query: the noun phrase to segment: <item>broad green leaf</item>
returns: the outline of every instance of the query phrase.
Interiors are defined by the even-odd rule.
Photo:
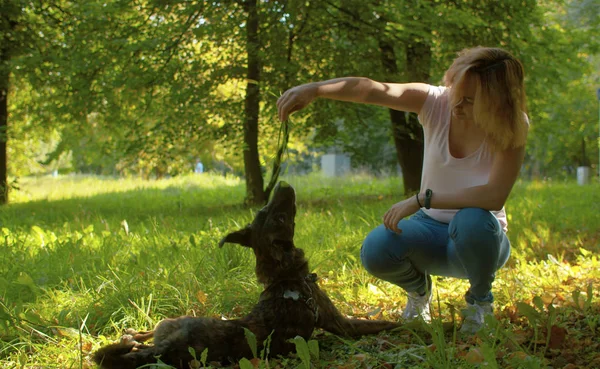
[[[257,358],[257,350],[258,352],[257,346],[257,342],[255,334],[247,328],[243,327],[244,329],[245,337],[247,342],[250,347],[253,354],[254,358]]]
[[[317,340],[309,340],[308,342],[308,346],[311,356],[316,360],[314,361],[319,361],[320,354],[319,349],[319,345]]]
[[[20,272],[19,275],[16,280],[15,283],[29,287],[30,290],[35,294],[39,293],[39,288],[35,283],[29,274],[28,274],[24,272]]]
[[[239,362],[239,365],[240,369],[255,369],[254,365],[246,358],[242,358]]]
[[[540,313],[536,310],[531,305],[521,302],[517,302],[516,304],[519,312],[529,320],[530,324],[535,325],[539,323],[541,317]]]
[[[296,349],[297,354],[300,358],[302,362],[302,367],[305,369],[310,369],[311,365],[310,356],[310,352],[309,347],[307,343],[304,338],[300,336],[296,336],[292,341],[294,342]]]
[[[205,366],[207,362],[208,354],[208,347],[204,349],[201,354],[201,358],[200,360],[203,366]]]

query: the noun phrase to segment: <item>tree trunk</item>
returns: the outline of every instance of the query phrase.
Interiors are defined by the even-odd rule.
[[[420,189],[423,160],[424,141],[422,128],[418,121],[416,114],[403,112],[390,109],[391,126],[399,164],[402,170],[404,193],[407,197]],[[427,44],[417,43],[416,46],[408,46],[406,50],[407,60],[407,73],[411,82],[427,82],[429,78],[428,72],[431,52]],[[388,80],[395,81],[400,77],[393,45],[388,40],[380,39],[379,44],[381,55],[381,61]]]
[[[243,149],[246,186],[246,196],[245,203],[248,205],[259,205],[266,203],[265,193],[263,189],[264,182],[260,165],[258,149],[258,126],[260,94],[259,84],[260,78],[260,59],[259,55],[260,45],[258,33],[259,29],[258,4],[258,0],[248,0],[243,3],[248,16],[246,25],[247,39],[247,54],[248,58],[247,75],[247,86],[245,100],[244,145]]]
[[[8,200],[7,161],[7,138],[8,116],[8,103],[9,78],[10,74],[7,65],[8,54],[6,49],[2,48],[0,51],[0,205],[6,204]]]
[[[9,62],[16,46],[11,36],[17,27],[17,21],[10,17],[22,11],[15,2],[3,2],[0,11],[0,110],[0,205],[8,204],[9,195],[9,187],[7,175],[7,157],[8,125],[8,98],[10,83],[10,75]]]

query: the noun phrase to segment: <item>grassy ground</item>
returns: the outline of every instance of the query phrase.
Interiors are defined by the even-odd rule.
[[[12,194],[13,203],[0,209],[0,368],[90,368],[89,354],[101,346],[117,339],[124,328],[148,329],[165,317],[187,314],[233,318],[247,313],[261,292],[253,273],[254,260],[250,250],[230,245],[220,249],[216,246],[222,235],[251,221],[255,210],[239,206],[244,196],[244,185],[238,179],[203,175],[148,182],[128,179],[104,179],[80,176],[21,180],[21,190]],[[314,367],[333,368],[600,368],[600,287],[600,185],[580,186],[569,183],[518,183],[507,205],[513,254],[507,266],[500,271],[495,284],[496,316],[489,329],[474,337],[461,337],[455,330],[466,282],[434,277],[437,320],[430,326],[409,326],[404,330],[349,342],[319,331],[312,338],[319,343],[318,356],[313,347],[311,360]],[[298,198],[296,245],[306,250],[312,270],[320,275],[320,283],[344,314],[362,317],[396,319],[407,298],[399,288],[372,278],[361,267],[358,258],[361,242],[369,230],[379,224],[382,215],[401,195],[399,178],[378,179],[365,176],[333,179],[314,177],[286,178],[297,190]],[[253,362],[261,367],[307,367],[308,354],[300,347],[296,356]]]

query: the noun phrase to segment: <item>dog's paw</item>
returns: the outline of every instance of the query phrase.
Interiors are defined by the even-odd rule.
[[[120,341],[121,344],[129,344],[134,343],[136,342],[133,337],[133,336],[129,334],[125,334],[121,336]]]
[[[133,344],[132,351],[137,351],[138,349],[138,347],[143,346],[143,344],[137,341],[133,336],[129,334],[124,334],[126,335],[121,336],[120,341],[121,344],[125,344],[128,345]]]
[[[134,336],[139,332],[137,331],[136,330],[132,328],[129,328],[125,330],[125,334],[128,335]]]

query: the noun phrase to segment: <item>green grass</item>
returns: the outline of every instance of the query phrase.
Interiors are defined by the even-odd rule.
[[[148,329],[163,318],[185,314],[235,318],[249,311],[261,291],[253,273],[254,261],[250,250],[232,245],[220,249],[216,246],[222,235],[251,221],[255,210],[240,206],[244,197],[244,185],[239,179],[204,175],[153,181],[75,176],[21,179],[20,190],[12,194],[13,203],[0,209],[0,368],[89,368],[89,353],[118,338],[124,328]],[[600,186],[537,182],[517,184],[508,202],[509,234],[514,249],[509,264],[498,273],[494,291],[497,298],[494,331],[468,338],[456,336],[451,322],[455,311],[464,306],[462,296],[468,284],[462,280],[436,278],[436,314],[440,319],[436,324],[349,341],[316,331],[320,355],[311,359],[316,367],[415,368],[473,367],[526,368],[565,367],[569,363],[585,367],[600,367],[600,307],[598,282],[600,278]],[[359,251],[364,236],[379,223],[383,213],[402,196],[400,179],[359,176],[331,179],[313,176],[286,178],[298,191],[296,246],[306,249],[312,270],[320,275],[322,285],[343,313],[355,316],[395,319],[407,299],[399,288],[369,276],[360,266]],[[268,361],[269,367],[297,367],[308,358],[300,355]]]

